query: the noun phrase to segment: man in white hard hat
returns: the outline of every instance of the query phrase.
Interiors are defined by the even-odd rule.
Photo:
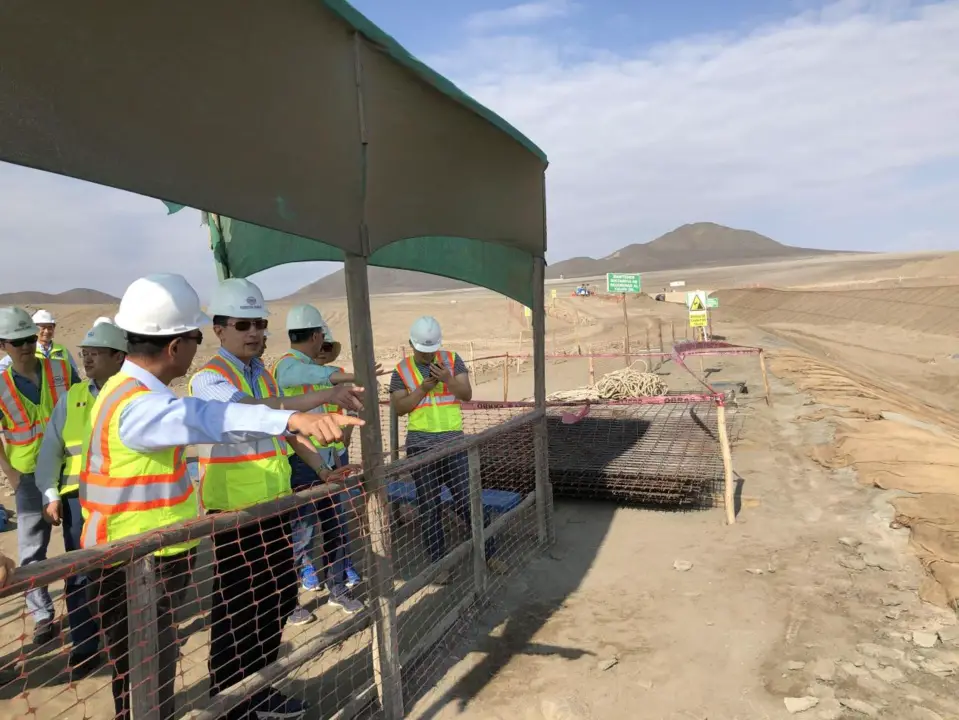
[[[49,359],[38,357],[36,350],[39,329],[26,311],[18,307],[0,308],[0,346],[8,355],[11,364],[0,374],[0,414],[2,418],[4,447],[0,454],[0,466],[15,492],[19,560],[22,566],[45,559],[51,527],[43,518],[43,499],[35,480],[35,470],[45,427],[57,402],[79,378],[65,359]],[[33,638],[36,645],[44,645],[54,638],[54,610],[51,598],[45,586],[28,590],[25,602],[35,621]]]
[[[346,492],[334,501],[320,500],[311,507],[302,507],[293,523],[293,546],[301,587],[314,592],[325,584],[330,594],[330,603],[341,607],[348,612],[359,607],[350,597],[349,590],[362,581],[351,561],[346,517],[348,497]],[[278,359],[273,371],[280,388],[287,397],[354,382],[354,374],[345,372],[343,368],[319,365],[313,359],[322,353],[336,349],[331,334],[319,310],[312,305],[305,304],[292,307],[287,315],[287,331],[291,345],[290,350]],[[316,473],[299,457],[290,457],[293,488],[305,488],[317,482]],[[317,446],[320,454],[329,467],[348,465],[341,456],[351,435],[349,429],[345,429],[343,440],[327,446]],[[323,537],[323,579],[317,571],[310,552],[317,523],[321,526]],[[323,410],[334,413],[343,411],[338,407],[329,403]],[[297,621],[295,614],[291,621]]]
[[[211,696],[221,691],[277,660],[284,620],[292,616],[297,606],[298,584],[289,531],[289,518],[285,515],[265,519],[255,524],[213,535],[214,581],[210,647]],[[316,410],[328,402],[354,409],[359,407],[354,390],[345,387],[304,393],[297,396],[284,398],[274,377],[260,359],[270,315],[260,289],[247,279],[232,278],[218,284],[208,308],[220,346],[218,353],[189,379],[189,394],[204,400],[282,406],[303,411]],[[207,446],[200,453],[201,502],[208,513],[237,510],[291,493],[291,467],[286,443],[280,438],[253,444],[230,444]],[[314,484],[325,481],[331,472],[310,441],[296,436],[289,441],[299,461],[308,469]],[[353,614],[364,607],[346,592],[331,596],[329,603]],[[296,699],[272,695],[273,708],[295,708]],[[229,717],[243,717],[243,707]]]
[[[467,369],[463,361],[455,352],[443,350],[441,327],[434,317],[424,316],[416,320],[411,327],[409,340],[413,353],[398,364],[391,377],[390,388],[391,404],[398,416],[408,416],[406,447],[408,457],[426,452],[463,435],[461,404],[472,399],[472,390]],[[411,471],[415,486],[423,542],[433,563],[439,561],[446,551],[441,512],[441,491],[445,484],[452,496],[454,509],[470,526],[469,470],[467,452],[460,452]],[[486,542],[486,557],[491,570],[498,571],[505,568],[494,557],[495,545],[492,538]],[[448,573],[442,573],[436,580],[441,583],[449,579]]]
[[[62,525],[64,545],[66,552],[80,549],[83,520],[79,498],[82,443],[91,430],[90,417],[96,397],[109,379],[119,371],[126,357],[127,343],[124,332],[110,322],[90,328],[80,345],[80,354],[87,380],[73,384],[68,393],[57,402],[45,430],[37,462],[36,485],[44,499],[46,519],[53,525]],[[91,614],[86,595],[87,576],[72,576],[66,579],[66,600],[72,647],[70,658],[71,673],[74,680],[86,675],[99,664],[99,629]]]
[[[42,309],[35,312],[32,317],[34,323],[38,329],[38,340],[36,350],[37,358],[60,360],[67,360],[74,371],[79,372],[75,361],[68,349],[54,341],[56,326],[56,321],[53,315],[49,311]],[[9,355],[0,360],[0,371],[4,370],[10,365],[11,359]]]
[[[85,517],[81,546],[89,548],[197,518],[199,509],[187,466],[186,446],[229,443],[250,444],[294,434],[329,442],[342,436],[339,424],[363,424],[357,418],[313,415],[261,405],[205,401],[194,397],[177,398],[168,385],[188,372],[203,336],[199,328],[210,319],[202,312],[196,292],[180,274],[156,274],[136,280],[124,294],[114,323],[127,333],[128,355],[119,372],[101,388],[91,412],[91,432],[82,447],[80,498]],[[168,720],[173,717],[176,662],[179,654],[174,621],[174,607],[182,603],[191,575],[196,540],[162,548],[153,555],[158,581],[157,622],[158,672],[158,718]],[[113,566],[92,573],[89,594],[102,625],[112,672],[116,719],[130,720],[127,597],[125,568]],[[257,698],[257,709],[269,714],[260,715],[251,710],[245,717],[302,717],[302,708],[282,715],[284,699],[269,691]]]

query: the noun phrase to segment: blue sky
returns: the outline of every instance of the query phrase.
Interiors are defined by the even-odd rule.
[[[705,220],[756,230],[787,244],[821,248],[885,251],[959,249],[959,1],[853,0],[826,3],[803,0],[536,0],[522,4],[491,0],[355,0],[355,6],[420,57],[521,129],[546,151],[551,262],[582,254],[603,255],[632,242],[645,242],[683,223]],[[25,240],[62,258],[68,255],[79,232],[88,251],[71,263],[54,263],[45,278],[31,278],[8,264],[0,269],[1,289],[65,290],[82,282],[118,294],[138,275],[159,270],[184,272],[206,296],[214,280],[207,245],[195,211],[167,217],[157,201],[0,164],[0,235],[7,241]],[[256,275],[268,296],[280,295],[336,268],[306,263]],[[97,253],[108,253],[114,264],[108,277],[97,270]]]

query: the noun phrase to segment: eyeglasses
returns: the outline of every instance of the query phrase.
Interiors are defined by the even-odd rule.
[[[90,349],[82,348],[79,353],[81,359],[89,359],[94,360],[100,357],[105,357],[116,351],[104,349]]]
[[[182,335],[180,338],[186,340],[190,340],[194,341],[198,344],[202,344],[203,340],[203,334],[199,331],[194,332],[196,333]]]
[[[240,332],[246,332],[253,328],[260,330],[266,330],[268,327],[268,319],[240,319],[227,324],[229,327],[233,327]]]
[[[38,335],[33,335],[28,337],[11,340],[5,340],[4,342],[16,348],[22,347],[26,345],[35,344],[38,342]]]

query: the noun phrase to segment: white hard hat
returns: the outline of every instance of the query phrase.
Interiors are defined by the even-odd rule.
[[[184,334],[209,322],[209,317],[200,310],[200,302],[196,292],[182,275],[164,273],[148,275],[133,282],[124,293],[115,320],[116,325],[129,333],[148,336],[163,336]]]
[[[269,316],[262,292],[255,284],[245,278],[230,278],[219,283],[213,294],[212,299],[207,309],[208,314],[215,316],[221,316],[235,318],[265,318]]]
[[[52,313],[44,309],[37,310],[32,317],[33,322],[37,324],[46,324],[53,325],[57,323]]]
[[[288,312],[286,321],[287,331],[297,330],[318,329],[324,328],[326,324],[319,310],[313,306],[308,304],[303,304],[292,307]]]
[[[128,350],[127,340],[124,331],[111,322],[102,322],[104,323],[95,324],[87,333],[80,345],[81,348],[108,348],[126,353]]]
[[[16,340],[37,335],[38,329],[34,321],[26,311],[19,307],[5,307],[0,309],[0,337],[4,340]]]
[[[413,347],[420,352],[434,352],[440,349],[442,342],[442,335],[440,326],[437,320],[430,316],[423,316],[416,320],[413,324],[410,331],[410,340]]]
[[[95,327],[104,323],[114,324],[115,325],[114,321],[110,318],[106,316],[101,316],[94,321],[93,326]]]

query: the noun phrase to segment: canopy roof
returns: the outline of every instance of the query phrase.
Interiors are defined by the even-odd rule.
[[[524,302],[530,298],[531,259],[545,256],[545,155],[521,133],[418,61],[343,0],[170,0],[160,3],[101,0],[95,3],[36,0],[0,5],[0,108],[0,159],[204,209],[236,220],[224,244],[231,274],[242,275],[294,260],[339,259],[344,251],[369,257],[376,264],[435,272],[488,286],[497,271],[512,276],[495,288]]]

